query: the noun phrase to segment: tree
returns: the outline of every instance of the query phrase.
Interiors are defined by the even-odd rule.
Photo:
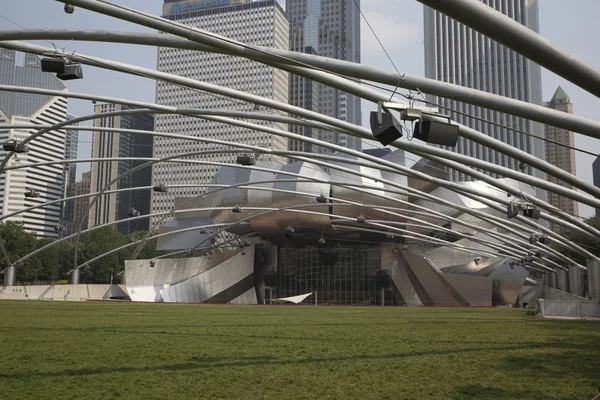
[[[595,255],[600,257],[600,239],[593,239],[583,233],[572,231],[568,231],[563,235],[565,239],[569,240]],[[555,245],[555,248],[565,255],[571,258],[582,265],[586,265],[586,258],[578,253],[572,251]],[[596,229],[600,231],[600,218],[595,216],[587,220],[586,223]]]
[[[81,244],[78,260],[80,264],[127,244],[127,240],[114,226],[97,229],[87,233],[85,239]],[[115,252],[92,263],[86,268],[82,270],[82,276],[87,283],[110,283],[112,278],[119,272],[123,270],[123,261],[120,252]]]
[[[157,243],[157,239],[150,239],[157,234],[152,232],[149,239],[145,243],[143,247],[140,252],[136,258],[139,259],[151,259],[159,256],[166,253],[163,251],[156,250]],[[128,238],[130,242],[142,240],[148,232],[146,231],[138,231],[129,235]],[[126,254],[124,256],[124,260],[129,259],[135,248],[137,248],[137,244],[126,250]]]
[[[19,259],[33,251],[36,247],[37,240],[35,236],[25,230],[21,222],[7,221],[0,223],[0,237],[4,240],[4,244],[9,260],[13,263]],[[31,263],[26,262],[24,266],[26,271],[28,270],[29,274],[34,276],[38,273],[39,267],[35,262]],[[4,269],[8,266],[5,260],[4,253],[0,257],[0,270]]]

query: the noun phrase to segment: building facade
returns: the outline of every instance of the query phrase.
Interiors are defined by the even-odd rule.
[[[65,235],[69,235],[77,232],[78,224],[83,220],[82,230],[88,229],[88,215],[86,211],[90,201],[90,197],[83,197],[74,200],[73,222],[68,223],[66,226],[66,230]],[[73,196],[83,196],[91,193],[91,170],[82,174],[82,180],[75,182],[73,189]]]
[[[545,157],[547,162],[576,176],[576,165],[574,145],[574,133],[565,129],[546,125],[544,127],[545,138],[548,140],[545,144]],[[569,97],[561,87],[559,86],[555,93],[550,101],[546,103],[546,106],[553,109],[571,114],[573,113],[573,106]],[[549,192],[548,195],[548,202],[553,206],[571,215],[578,215],[578,202],[574,200]],[[575,190],[573,186],[551,176],[546,177],[551,182]],[[559,226],[550,223],[550,227],[553,231],[560,232]]]
[[[134,161],[126,158],[152,158],[153,136],[144,134],[95,131],[93,135],[92,150],[92,158],[124,158],[119,160],[92,163],[91,170],[91,192],[98,192],[115,180],[110,187],[111,190],[151,186],[152,178],[151,168],[145,168],[119,178],[122,174],[148,161]],[[106,194],[101,197],[91,207],[89,217],[89,227],[109,223],[136,215],[148,215],[150,211],[150,190],[146,189]],[[94,126],[125,129],[152,131],[154,127],[154,117],[150,115],[122,115],[101,118],[94,120]],[[117,228],[121,233],[126,235],[135,231],[149,229],[149,219],[145,218],[134,222],[125,222],[117,224]],[[95,113],[100,114],[133,109],[132,107],[115,104],[97,104],[95,108]]]
[[[523,56],[492,40],[439,12],[424,6],[425,71],[428,78],[472,88],[535,104],[541,105],[541,68]],[[429,96],[430,100],[437,102],[440,106],[440,111],[449,115],[453,120],[484,133],[541,159],[544,157],[544,145],[541,139],[543,133],[542,125],[518,117],[439,97]],[[519,161],[511,157],[461,137],[453,151],[516,170],[521,170],[545,180],[545,174],[533,170],[529,165],[521,165]],[[499,11],[534,31],[539,33],[538,0],[479,0]],[[452,180],[466,180],[471,179],[462,173],[454,172],[450,174]],[[537,196],[545,199],[545,192],[540,191]],[[526,132],[535,136],[530,136],[516,131]],[[496,174],[488,173],[494,177],[500,177]]]
[[[288,50],[288,24],[285,12],[275,0],[252,1],[244,0],[228,0],[188,2],[165,0],[162,13],[165,18],[249,44]],[[158,48],[158,70],[180,76],[231,88],[288,104],[288,73],[247,59],[212,53],[168,48]],[[156,117],[155,129],[160,132],[168,132],[253,145],[278,150],[288,150],[288,140],[282,137],[220,123],[178,115],[161,114]],[[153,169],[153,182],[188,187],[170,188],[168,193],[152,193],[152,213],[165,212],[173,208],[177,199],[191,198],[200,195],[216,173],[218,165],[181,163],[157,163]],[[158,81],[156,96],[157,103],[175,107],[239,111],[255,111],[254,104],[226,98]],[[163,158],[180,154],[225,149],[225,146],[157,137],[154,143],[154,157]],[[212,163],[217,162],[229,163],[235,161],[236,154],[217,152],[193,156],[196,161]],[[252,121],[263,126],[284,130],[288,129],[287,124],[264,121]],[[259,160],[281,164],[287,162],[283,156],[262,155]]]
[[[65,160],[72,160],[77,159],[78,153],[78,145],[79,131],[75,129],[66,129],[65,152]],[[77,164],[73,163],[71,164],[65,164],[65,179],[64,177],[65,187],[64,192],[66,197],[70,197],[74,196],[74,192],[76,179],[76,170]],[[74,222],[74,212],[75,200],[70,200],[63,203],[62,220],[61,227],[66,230],[70,224]],[[70,121],[76,117],[69,115],[67,117]]]
[[[0,176],[0,214],[5,215],[32,206],[64,198],[65,170],[63,165],[56,164],[30,168],[4,171]],[[35,124],[46,125],[64,122],[67,117],[67,98],[2,91],[0,95],[0,122],[12,124]],[[66,87],[54,74],[42,72],[40,58],[35,55],[27,54],[23,55],[11,50],[0,50],[0,83],[11,85],[67,91]],[[14,155],[8,165],[64,160],[65,152],[65,140],[66,132],[62,130],[52,130],[29,144],[29,152]],[[62,204],[53,204],[46,207],[24,212],[8,219],[23,223],[26,230],[40,237],[57,237],[61,220]],[[23,140],[36,133],[38,129],[0,129],[0,142],[11,140]],[[40,197],[24,197],[27,190],[38,193]],[[4,158],[7,153],[0,147],[0,158]]]
[[[286,9],[289,19],[289,36],[290,50],[360,63],[360,0],[286,0]],[[290,73],[289,94],[290,104],[324,114],[361,126],[361,98]],[[361,150],[361,140],[348,135],[306,127],[291,126],[293,132],[357,150]],[[315,148],[298,140],[290,140],[289,149],[294,151],[321,152],[331,151],[323,148]]]

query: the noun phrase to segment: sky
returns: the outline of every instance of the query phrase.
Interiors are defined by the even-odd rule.
[[[423,33],[423,7],[417,0],[361,0],[361,10],[390,56],[390,61],[365,22],[361,20],[361,63],[390,70],[398,69],[402,73],[424,76]],[[540,34],[600,70],[600,54],[599,48],[600,28],[596,18],[600,13],[600,0],[539,0],[540,22]],[[49,0],[21,0],[11,2],[0,9],[0,30],[21,29],[17,24],[27,29],[47,28],[120,30],[133,31],[152,31],[146,28],[77,8],[72,16],[63,12],[63,4]],[[83,80],[66,82],[70,91],[117,97],[150,102],[155,102],[155,83],[151,80],[85,66]],[[83,42],[55,41],[53,45],[72,51],[149,68],[156,69],[156,49],[151,47]],[[573,104],[574,114],[594,120],[600,120],[600,99],[560,77],[542,68],[543,101],[549,101],[559,84],[570,97]],[[160,16],[163,0],[114,0],[113,2]],[[593,182],[591,167],[594,157],[577,152],[577,175],[585,181]],[[93,105],[89,101],[69,100],[69,113],[81,116],[93,113]],[[600,153],[600,141],[576,134],[575,146],[595,153]],[[91,145],[91,133],[81,133],[79,157],[89,157]],[[376,108],[374,104],[362,101],[363,125],[368,126],[368,113]],[[582,206],[579,213],[585,217],[591,216],[593,211],[589,206]],[[90,167],[83,165],[78,170],[78,176]],[[46,41],[34,43],[51,47]],[[284,1],[278,0],[285,9]]]

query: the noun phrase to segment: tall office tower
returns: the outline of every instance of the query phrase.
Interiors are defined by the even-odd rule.
[[[145,168],[119,178],[122,174],[148,161],[133,161],[126,158],[152,158],[152,135],[132,133],[123,133],[95,131],[93,135],[92,148],[92,158],[123,158],[119,160],[92,163],[91,170],[91,193],[98,192],[109,185],[111,190],[151,186],[152,178],[151,168]],[[150,211],[150,189],[126,191],[101,196],[96,203],[91,206],[89,217],[89,227],[108,223],[138,215],[148,215]],[[154,131],[154,117],[149,115],[123,115],[99,118],[94,120],[94,126],[135,130]],[[123,234],[128,234],[138,230],[149,230],[149,218],[134,221],[119,223],[116,228]],[[95,113],[100,114],[133,109],[132,107],[118,104],[97,104],[94,109]]]
[[[32,206],[63,198],[64,182],[64,167],[60,164],[23,169],[5,171],[0,174],[0,212],[4,215]],[[64,122],[67,117],[67,98],[2,91],[0,95],[0,122],[12,124],[37,124],[44,125]],[[40,58],[35,55],[17,53],[11,50],[0,50],[0,83],[4,84],[67,91],[66,87],[54,74],[42,72]],[[65,153],[65,130],[52,130],[29,144],[29,152],[13,156],[9,165],[63,160]],[[53,204],[46,207],[24,212],[8,219],[23,223],[26,230],[40,237],[57,237],[61,214],[61,204]],[[0,129],[0,143],[9,140],[23,140],[38,131],[37,129]],[[8,154],[0,148],[0,160]],[[29,190],[30,197],[24,197]]]
[[[286,9],[289,19],[289,36],[290,50],[360,63],[360,0],[340,0],[286,0]],[[290,104],[303,108],[308,109],[361,126],[361,107],[360,98],[298,76],[290,74],[289,94]],[[358,150],[362,148],[361,139],[330,131],[317,131],[313,128],[291,126],[292,131],[305,136],[318,138],[327,142]],[[321,148],[314,148],[299,141],[294,140],[289,143],[289,149],[295,151],[322,152],[329,151]]]
[[[252,1],[246,0],[227,0],[190,2],[165,0],[162,16],[174,21],[196,27],[249,44],[288,50],[288,26],[286,14],[275,0]],[[201,81],[224,86],[288,104],[288,73],[247,59],[218,54],[179,49],[158,48],[158,70]],[[160,132],[168,132],[253,145],[278,150],[288,150],[288,139],[261,132],[179,115],[157,115],[155,129]],[[152,193],[152,213],[172,210],[176,199],[195,197],[207,190],[200,186],[210,183],[219,166],[168,162],[157,164],[153,169],[153,182],[171,185],[189,185],[189,187],[170,188],[168,193]],[[252,111],[256,108],[253,104],[181,87],[158,81],[156,98],[158,103],[170,106],[215,110]],[[230,148],[224,146],[166,138],[156,137],[154,144],[154,157],[161,158],[189,152],[197,152]],[[194,156],[195,161],[235,163],[236,154],[217,152]],[[256,124],[288,131],[287,124],[264,121],[251,121]],[[287,161],[283,156],[261,155],[258,160],[282,164]]]
[[[576,174],[576,167],[574,145],[574,133],[565,129],[546,125],[544,126],[545,138],[551,141],[545,143],[545,154],[547,162],[560,168],[574,175]],[[571,114],[573,113],[573,107],[569,97],[561,87],[559,86],[550,101],[545,104],[549,108]],[[557,194],[548,192],[548,202],[552,205],[567,213],[574,215],[578,215],[578,202]],[[565,183],[555,177],[549,176],[546,178],[551,182],[573,189],[572,185]],[[561,232],[561,227],[551,223],[549,228],[556,232]],[[571,148],[563,147],[570,146]]]
[[[79,131],[75,129],[66,129],[65,152],[65,160],[72,160],[77,159],[78,151],[78,145]],[[76,168],[77,164],[74,163],[70,164],[65,164],[64,191],[66,197],[70,197],[74,196],[74,187],[76,179]],[[74,212],[75,200],[70,200],[62,203],[62,212],[61,225],[62,229],[71,231],[70,227],[74,221]],[[67,114],[67,119],[71,120],[76,117]]]
[[[89,215],[85,213],[90,201],[90,197],[83,197],[75,200],[74,205],[73,223],[69,224],[71,228],[67,227],[65,234],[68,235],[77,232],[77,228],[81,220],[83,220],[82,231],[88,228]],[[91,192],[91,170],[82,174],[82,180],[74,183],[73,196],[80,196],[92,193]]]
[[[541,68],[526,58],[439,12],[424,6],[425,71],[428,78],[473,88],[535,104],[541,105]],[[521,118],[439,97],[430,96],[430,100],[438,102],[441,106],[440,111],[449,115],[453,120],[468,126],[542,159],[544,158],[544,145],[540,139],[513,131],[512,129],[526,132],[541,138],[543,133],[541,124],[532,122]],[[508,156],[466,139],[460,138],[453,151],[517,170],[521,169],[544,180],[546,175]],[[480,0],[532,30],[539,32],[538,0]],[[460,180],[471,179],[461,173],[451,173],[451,180]],[[479,119],[465,116],[449,110],[450,108],[473,116]],[[537,196],[545,199],[545,192],[540,191]]]

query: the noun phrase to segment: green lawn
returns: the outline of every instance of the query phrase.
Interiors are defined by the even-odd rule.
[[[105,303],[12,302],[0,302],[0,334],[2,353],[0,360],[0,399],[178,399],[182,398],[275,399],[293,398],[298,399],[407,399],[424,398],[447,399],[591,399],[597,394],[600,381],[600,322],[585,321],[539,320],[522,310],[498,309],[431,309],[342,307],[232,306]]]

